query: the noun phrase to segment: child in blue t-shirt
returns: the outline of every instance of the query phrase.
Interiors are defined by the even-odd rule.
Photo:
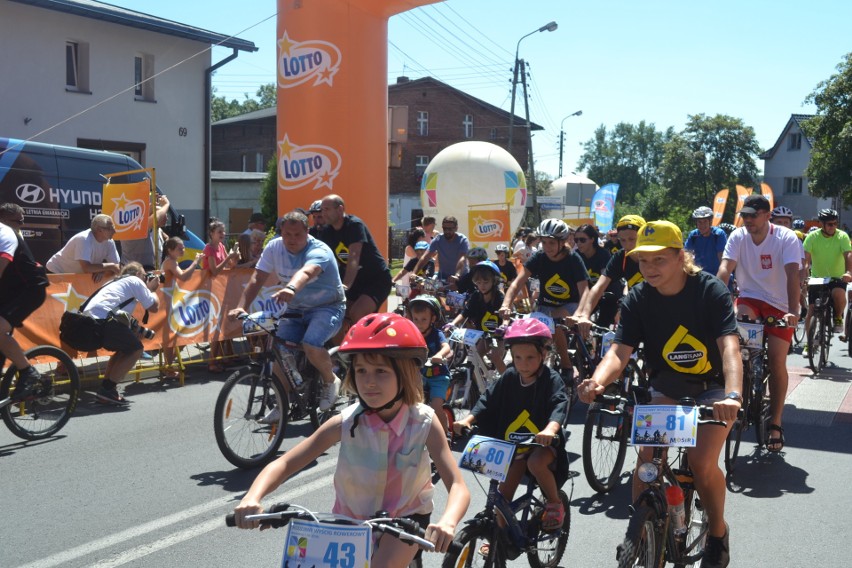
[[[443,408],[450,380],[449,371],[446,362],[452,352],[449,344],[444,334],[435,324],[442,319],[442,308],[437,298],[429,295],[419,295],[409,302],[409,318],[423,335],[427,345],[428,355],[428,362],[421,371],[423,377],[424,397],[426,401],[434,410],[445,431],[449,429],[448,418]]]

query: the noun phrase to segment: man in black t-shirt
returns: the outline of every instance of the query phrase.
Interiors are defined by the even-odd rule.
[[[0,369],[7,357],[19,371],[19,380],[11,398],[18,401],[37,395],[40,388],[41,377],[38,371],[32,366],[12,334],[14,327],[21,327],[28,316],[42,305],[45,299],[48,282],[45,269],[34,258],[29,248],[20,234],[20,230],[24,223],[24,211],[18,204],[4,203],[0,206],[0,355]],[[49,380],[46,388],[50,388]]]
[[[391,289],[391,275],[384,257],[378,250],[372,236],[363,221],[355,216],[345,214],[344,200],[339,196],[332,194],[322,199],[321,206],[322,219],[325,224],[317,237],[330,247],[336,259],[347,298],[347,310],[343,325],[338,337],[342,336],[351,324],[367,314],[375,312],[387,298]]]

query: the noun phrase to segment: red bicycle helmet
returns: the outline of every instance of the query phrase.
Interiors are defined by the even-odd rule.
[[[418,365],[422,366],[426,360],[428,352],[424,337],[413,322],[398,314],[392,313],[376,313],[365,316],[351,326],[339,348],[339,353],[349,356],[359,353],[374,353],[393,358],[413,358],[418,361]]]
[[[544,347],[549,344],[552,339],[552,335],[546,324],[534,318],[524,318],[512,322],[507,328],[503,337],[504,344],[508,347],[519,344],[533,344],[540,347]]]

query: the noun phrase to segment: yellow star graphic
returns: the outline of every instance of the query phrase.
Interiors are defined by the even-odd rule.
[[[290,158],[291,152],[295,146],[290,143],[289,139],[287,134],[285,134],[283,141],[278,144],[279,150],[279,154]]]
[[[120,197],[112,199],[116,206],[116,210],[124,210],[127,206],[128,200],[123,192]]]
[[[285,31],[282,37],[278,42],[279,52],[285,54],[289,56],[292,46],[296,45],[296,42],[291,42],[286,31]]]
[[[189,291],[181,289],[176,283],[173,287],[167,290],[164,290],[164,293],[170,293],[172,301],[171,303],[172,307],[182,304],[184,302],[184,298]]]
[[[88,296],[81,295],[74,289],[72,284],[69,283],[68,290],[65,294],[51,294],[55,299],[65,305],[65,311],[77,311],[86,300]]]

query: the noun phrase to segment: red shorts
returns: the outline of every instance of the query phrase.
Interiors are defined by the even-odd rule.
[[[758,318],[764,319],[769,316],[773,316],[777,319],[781,319],[787,313],[761,300],[749,298],[738,297],[735,302],[735,307],[741,304],[750,308]],[[794,329],[790,327],[771,327],[765,326],[764,330],[767,335],[778,337],[788,343],[792,342]]]

